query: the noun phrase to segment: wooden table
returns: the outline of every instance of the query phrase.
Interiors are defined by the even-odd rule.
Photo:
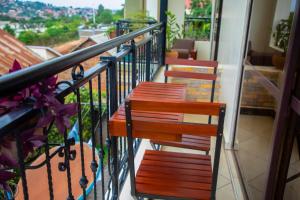
[[[185,84],[166,83],[144,82],[136,87],[131,93],[130,98],[138,99],[157,100],[165,100],[169,101],[176,100],[185,100],[186,96],[186,89],[187,89]],[[195,136],[182,134],[181,136],[172,134],[169,135],[165,134],[159,134],[159,130],[154,130],[150,133],[140,132],[133,136],[136,137],[151,138],[151,142],[155,144],[159,144],[167,146],[172,146],[197,150],[204,151],[208,153],[210,149],[210,137]],[[125,112],[124,104],[122,105],[115,114],[111,117],[109,125],[110,133],[111,136],[117,136],[126,137]],[[139,117],[139,119],[154,120],[158,120],[177,121],[182,122],[184,119],[184,115],[177,113],[169,113],[147,112],[141,112],[143,111],[135,112],[133,110],[133,117]]]

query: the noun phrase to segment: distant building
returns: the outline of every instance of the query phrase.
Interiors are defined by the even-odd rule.
[[[28,48],[32,51],[37,54],[45,60],[48,60],[61,56],[62,54],[55,50],[49,47],[41,46],[27,46],[27,48]]]
[[[38,63],[43,62],[43,59],[29,49],[21,42],[6,32],[2,30],[0,30],[0,74],[4,74],[8,72],[12,65],[15,59],[20,63],[22,67],[27,67]]]

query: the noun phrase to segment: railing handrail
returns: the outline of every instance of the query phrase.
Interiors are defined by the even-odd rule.
[[[139,20],[135,19],[131,19],[129,18],[127,19],[122,19],[118,20],[117,24],[118,23],[142,23],[153,24],[157,23],[157,21],[153,19],[146,20],[144,19]]]
[[[132,32],[128,34],[117,37],[101,44],[97,44],[87,48],[70,53],[54,59],[37,64],[27,68],[22,69],[13,73],[7,74],[0,77],[0,97],[6,96],[12,94],[25,88],[30,85],[34,84],[48,77],[50,77],[64,71],[85,61],[96,56],[121,45],[128,41],[132,40],[138,36],[160,27],[164,24],[162,23],[157,23],[148,27]]]

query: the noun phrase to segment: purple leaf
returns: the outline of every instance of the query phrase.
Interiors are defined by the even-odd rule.
[[[0,187],[2,190],[9,191],[11,190],[8,184],[7,185],[7,181],[15,177],[15,174],[11,172],[4,171],[0,171]]]
[[[7,185],[7,181],[15,177],[15,173],[7,171],[1,170],[0,171],[0,189],[7,191],[10,191],[10,188],[8,184]]]
[[[9,73],[11,73],[19,70],[22,69],[20,63],[15,59],[13,63],[12,67],[9,71]]]
[[[15,160],[9,156],[5,154],[2,153],[0,156],[0,165],[12,167],[17,167],[18,164],[17,164],[16,160]]]

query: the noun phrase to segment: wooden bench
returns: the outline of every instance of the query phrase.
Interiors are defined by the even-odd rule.
[[[110,134],[114,136],[127,136],[128,142],[128,159],[130,172],[131,188],[132,195],[138,198],[177,199],[215,199],[221,145],[225,112],[225,105],[216,103],[187,102],[182,100],[151,100],[136,98],[132,94],[125,104],[125,114],[124,108],[116,113],[109,123],[110,130]],[[155,139],[160,138],[171,141],[177,141],[181,136],[183,132],[188,133],[193,136],[202,136],[206,137],[217,136],[213,169],[212,171],[211,158],[209,155],[203,155],[146,150],[139,168],[135,176],[133,145],[133,138],[138,138]],[[164,117],[163,112],[167,115],[181,113],[218,116],[219,118],[218,125],[208,124],[204,124],[186,123]],[[161,119],[148,117],[139,113],[160,113]],[[120,124],[122,120],[122,130],[117,128]],[[115,116],[122,116],[122,118],[117,120]]]

